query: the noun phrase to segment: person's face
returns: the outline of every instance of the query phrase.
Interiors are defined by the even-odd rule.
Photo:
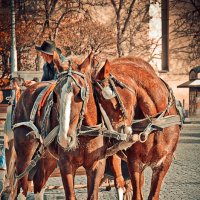
[[[47,61],[47,59],[48,55],[44,53],[41,53],[42,58],[46,61]]]
[[[41,52],[41,54],[42,58],[46,61],[45,62],[51,63],[51,62],[53,58],[53,56],[46,54]]]

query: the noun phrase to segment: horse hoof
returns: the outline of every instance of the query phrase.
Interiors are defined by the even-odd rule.
[[[106,191],[110,191],[111,190],[111,186],[106,186]]]
[[[132,200],[133,193],[131,181],[126,181],[125,186],[126,190],[124,194],[124,200]]]
[[[4,193],[4,191],[1,195],[1,200],[8,200],[9,198],[9,193]]]

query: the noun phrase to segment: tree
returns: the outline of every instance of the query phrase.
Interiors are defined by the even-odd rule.
[[[173,11],[174,20],[172,26],[174,27],[171,33],[174,41],[180,41],[175,43],[176,45],[177,46],[173,46],[173,51],[172,51],[175,56],[182,55],[183,59],[187,59],[190,61],[188,62],[194,61],[200,59],[200,8],[200,4],[199,0],[175,0],[171,1],[171,8],[174,12]]]
[[[101,1],[89,1],[85,0],[79,1],[67,0],[59,0],[61,1],[53,0],[48,1],[46,0],[35,1],[27,0],[19,0],[16,5],[16,34],[18,57],[18,69],[23,70],[34,69],[34,59],[32,59],[36,53],[34,46],[43,42],[43,40],[54,40],[59,47],[66,53],[69,48],[76,54],[81,54],[92,50],[96,52],[101,52],[109,46],[113,40],[113,35],[111,32],[112,28],[110,28],[105,25],[101,24],[94,18],[90,16],[90,8],[94,6],[102,6],[106,4]],[[8,36],[7,44],[10,45],[10,18],[9,22],[2,27],[5,28],[5,32]],[[0,30],[0,34],[4,34],[3,29]],[[5,42],[2,46],[6,47]]]

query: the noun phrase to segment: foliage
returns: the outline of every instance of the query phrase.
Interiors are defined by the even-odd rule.
[[[149,61],[156,56],[152,49],[152,45],[157,46],[154,41],[148,39],[148,34],[149,28],[148,24],[149,20],[149,8],[150,4],[149,0],[141,1],[131,0],[40,0],[15,0],[16,22],[16,35],[18,59],[18,70],[26,70],[30,69],[35,70],[35,59],[36,55],[35,44],[39,45],[45,40],[49,39],[55,41],[58,47],[62,50],[64,55],[68,55],[71,52],[76,55],[82,55],[91,51],[91,50],[98,54],[100,58],[104,59],[109,56],[118,56],[131,55],[141,56],[149,59]],[[200,11],[199,5],[197,0],[171,0],[170,7],[174,14],[175,18],[173,27],[175,27],[171,33],[170,39],[175,41],[171,47],[171,51],[174,55],[183,54],[191,60],[200,59],[199,51]],[[0,38],[5,38],[0,41],[0,49],[10,50],[11,39],[10,36],[10,11],[9,4],[6,4],[4,13],[6,17],[0,22]],[[183,42],[179,42],[179,39],[183,39]],[[105,11],[108,11],[106,16]]]
[[[190,62],[196,60],[200,59],[200,4],[199,0],[173,0],[171,3],[171,9],[174,10],[174,16],[175,20],[173,22],[173,26],[174,28],[171,34],[172,34],[174,40],[178,40],[177,45],[176,47],[173,47],[173,51],[174,55],[181,53],[183,58],[184,57],[190,61]]]

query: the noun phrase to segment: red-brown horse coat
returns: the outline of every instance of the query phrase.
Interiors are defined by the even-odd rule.
[[[16,161],[16,170],[17,174],[21,174],[29,164],[32,158],[39,143],[39,140],[35,137],[34,133],[27,135],[32,130],[25,126],[21,126],[14,129],[14,144],[16,151],[17,156]],[[30,116],[33,105],[37,97],[40,93],[49,83],[43,82],[32,85],[25,90],[20,97],[14,112],[13,123],[14,124],[22,122],[27,122],[30,120]],[[34,193],[39,193],[45,184],[48,178],[56,167],[57,165],[57,160],[49,154],[48,150],[44,155],[39,162],[38,170],[33,178],[34,186]],[[58,123],[57,114],[55,109],[52,109],[50,116],[51,122],[48,123],[46,128],[49,131],[55,127]],[[19,181],[18,190],[22,186],[24,196],[26,196],[29,189],[28,174],[27,174]],[[38,128],[38,130],[41,130],[44,114],[44,108],[42,108],[40,117],[36,115],[35,124]],[[16,195],[15,193],[11,195]]]
[[[65,189],[66,199],[75,199],[75,196],[73,182],[73,178],[78,167],[82,165],[86,168],[88,179],[88,199],[98,199],[98,189],[105,167],[105,153],[107,146],[107,142],[102,136],[94,137],[83,136],[79,138],[79,147],[74,151],[64,151],[63,148],[57,146],[57,142],[55,140],[49,147],[49,149],[52,154],[59,159],[59,165],[61,170],[61,174]],[[23,172],[29,163],[39,143],[33,134],[26,136],[31,130],[25,126],[22,126],[14,129],[15,142],[15,146],[17,153],[17,161],[16,163],[17,175]],[[44,82],[30,86],[22,95],[15,110],[14,120],[14,124],[24,121],[29,121],[30,113],[37,97],[41,90],[48,84]],[[47,151],[40,161],[38,169],[33,179],[34,183],[34,193],[40,192],[40,191],[45,184],[48,178],[55,168],[57,161]],[[86,109],[85,118],[82,124],[91,126],[98,124],[98,116],[94,99],[92,92],[90,92],[90,96],[88,100],[88,105]],[[20,180],[18,188],[22,187],[24,196],[27,195],[29,185],[28,182],[28,174]],[[58,124],[57,114],[54,109],[50,116],[50,121],[48,124],[48,130],[50,130]],[[114,166],[114,172],[117,179],[117,186],[123,186],[124,184],[120,168]],[[87,79],[89,79],[88,72],[88,62],[91,62],[90,57],[78,67],[80,72],[85,72]],[[42,107],[40,116],[36,116],[36,125],[41,130],[43,115],[44,117],[44,110]],[[60,71],[64,71],[68,66],[61,66],[56,53],[54,56],[54,61]],[[79,115],[79,110],[76,112],[76,108],[80,109],[82,102],[76,98],[73,111]],[[92,91],[91,80],[88,80],[90,84],[90,91]],[[54,102],[54,107],[59,105],[55,102]]]
[[[65,149],[59,145],[58,147],[59,165],[65,192],[66,199],[72,200],[76,199],[74,189],[74,179],[75,173],[79,166],[83,166],[86,170],[87,177],[87,181],[88,199],[98,199],[98,191],[99,185],[104,173],[105,163],[105,153],[107,146],[106,139],[101,136],[96,137],[84,136],[79,136],[77,142],[76,129],[80,113],[81,108],[83,103],[80,97],[80,88],[76,84],[72,84],[72,88],[73,94],[71,101],[70,114],[70,119],[69,130],[67,136],[72,138],[73,143],[73,147],[67,150],[67,147],[70,146],[70,142],[66,144],[68,145]],[[88,126],[93,126],[99,124],[99,119],[95,102],[93,95],[91,81],[89,75],[92,55],[91,53],[82,64],[78,66],[76,70],[80,72],[85,74],[89,88],[90,93],[87,101],[86,108],[84,115],[83,125]],[[59,109],[61,105],[60,100],[60,93],[62,88],[55,88],[55,103]],[[75,74],[73,74],[76,80],[82,87],[86,88],[86,84],[83,78]],[[60,72],[64,71],[63,67],[58,60],[54,60]],[[53,149],[52,145],[50,145],[50,149]],[[62,120],[62,116],[60,116],[60,120]]]
[[[128,115],[128,119],[124,120],[118,101],[114,98],[106,101],[101,94],[101,90],[98,85],[95,88],[98,93],[99,100],[106,112],[115,130],[118,130],[123,123],[127,126],[130,126],[133,119],[141,119],[146,117],[144,116],[152,116],[165,110],[168,104],[169,91],[161,79],[152,71],[152,67],[139,59],[122,58],[114,60],[110,63],[107,61],[100,71],[96,78],[97,81],[106,80],[110,73],[116,77],[120,81],[125,84],[130,88],[135,91],[135,95],[126,89],[123,89],[117,86],[117,91],[124,105]],[[161,132],[156,131],[150,134],[146,142],[142,143],[138,142],[126,151],[128,159],[128,165],[133,187],[133,198],[138,200],[143,199],[142,188],[144,178],[143,175],[143,171],[146,166],[151,166],[153,172],[150,193],[148,199],[159,199],[159,194],[162,181],[172,161],[173,153],[175,150],[178,142],[180,130],[178,125],[166,128]],[[166,115],[176,115],[177,111],[174,105],[168,111]],[[103,87],[109,84],[107,81],[101,82]]]

